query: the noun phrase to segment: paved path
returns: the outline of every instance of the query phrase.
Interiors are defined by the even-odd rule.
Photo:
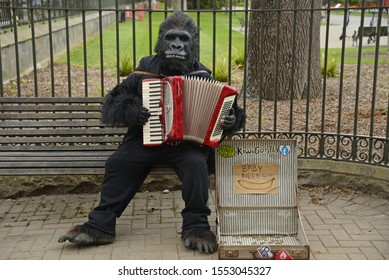
[[[180,190],[166,193],[158,192],[145,192],[137,194],[118,222],[117,229],[118,233],[116,241],[112,244],[98,247],[80,248],[69,243],[63,244],[57,242],[58,237],[71,226],[85,221],[87,215],[98,201],[98,194],[52,195],[0,200],[0,259],[48,259],[52,260],[67,259],[167,259],[172,260],[218,259],[217,254],[201,254],[184,248],[179,233],[181,225],[180,212],[183,206]],[[378,197],[352,192],[340,192],[336,190],[310,188],[299,190],[299,204],[304,226],[311,248],[311,259],[389,259],[389,201]],[[210,207],[214,209],[214,192],[212,192]],[[214,210],[209,221],[215,221]]]
[[[343,31],[343,15],[331,15],[330,23],[329,27],[328,46],[330,48],[342,48],[343,41],[339,39]],[[350,15],[348,24],[346,28],[346,32],[345,47],[347,48],[352,47],[356,47],[356,44],[353,45],[352,34],[353,36],[354,31],[358,32],[358,29],[361,24],[361,18],[358,14],[358,11],[353,13],[357,15]],[[321,26],[320,35],[320,41],[321,49],[325,47],[327,26]],[[370,26],[370,22],[372,18],[372,14],[366,12],[363,26]],[[388,46],[388,40],[387,36],[381,36],[380,39],[380,46]],[[375,43],[368,44],[368,37],[363,37],[363,46],[366,47],[371,46],[375,46]],[[384,17],[381,24],[383,26],[387,26],[387,21]],[[374,26],[377,26],[377,14],[375,16]]]

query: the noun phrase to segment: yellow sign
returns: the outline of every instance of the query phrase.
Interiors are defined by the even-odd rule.
[[[255,164],[233,164],[233,186],[235,194],[277,194],[279,191],[279,165],[271,163],[259,163]]]

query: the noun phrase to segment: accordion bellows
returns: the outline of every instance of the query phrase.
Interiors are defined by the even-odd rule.
[[[209,147],[217,147],[221,138],[223,131],[220,124],[221,117],[228,115],[238,93],[233,87],[214,80],[190,76],[173,76],[160,79],[145,79],[142,83],[142,94],[143,106],[149,109],[151,115],[148,122],[143,126],[143,144],[147,146],[156,146],[166,142],[187,140]]]

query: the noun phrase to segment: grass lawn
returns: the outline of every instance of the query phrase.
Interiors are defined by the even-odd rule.
[[[229,44],[229,15],[225,13],[217,13],[215,19],[213,13],[202,12],[199,17],[200,25],[200,61],[212,69],[213,59],[220,62],[215,67],[227,67],[227,62],[220,63],[221,60],[226,60],[228,54]],[[119,24],[119,41],[120,57],[133,57],[133,42],[136,41],[136,65],[141,57],[154,53],[153,50],[158,34],[158,29],[160,24],[164,19],[164,13],[158,13],[156,12],[152,14],[151,37],[150,34],[149,22],[150,18],[146,12],[144,20],[135,22],[135,39],[133,35],[133,22],[131,19]],[[103,51],[104,69],[116,67],[117,48],[116,45],[116,23],[103,31]],[[87,63],[88,67],[100,68],[100,39],[98,35],[87,41]],[[70,57],[72,66],[84,66],[84,52],[82,44],[71,49]],[[237,31],[231,31],[231,39],[233,50],[241,50],[237,53],[243,53],[244,41],[244,35]],[[361,63],[370,64],[374,64],[374,59],[375,47],[364,46],[362,50],[362,58]],[[354,47],[345,49],[345,64],[354,64],[358,62],[358,48]],[[339,64],[341,61],[341,49],[329,49],[329,61],[335,59]],[[232,27],[236,30],[240,29],[239,19],[243,17],[243,14],[237,12],[232,14]],[[386,47],[381,47],[380,52],[379,63],[389,64],[389,58],[386,51]],[[66,54],[57,58],[56,63],[66,63]],[[197,24],[197,13],[191,13],[192,17]],[[213,38],[216,37],[216,43],[213,47]],[[215,20],[216,28],[214,33],[213,26]],[[324,54],[324,48],[320,51]]]
[[[375,60],[375,47],[363,47],[361,55],[361,64],[374,64]],[[358,55],[359,47],[354,47],[345,49],[344,62],[346,64],[354,64],[358,63]],[[379,55],[378,64],[389,64],[389,57],[387,51],[387,46],[381,46],[379,50]],[[341,61],[342,48],[332,48],[328,50],[328,56],[329,60],[335,59],[339,64]],[[321,49],[322,54],[324,54],[324,49]]]
[[[119,24],[119,42],[120,56],[128,55],[133,58],[133,44],[135,38],[136,47],[136,63],[142,57],[154,53],[153,50],[158,34],[158,29],[160,24],[164,19],[164,13],[152,13],[151,37],[149,27],[149,15],[145,12],[145,17],[143,21],[135,21],[135,37],[133,35],[133,23],[131,19]],[[229,43],[229,18],[228,14],[218,12],[215,18],[216,25],[215,36],[213,31],[213,24],[214,18],[212,13],[201,13],[200,18],[200,61],[208,66],[212,66],[213,57],[228,55]],[[103,31],[103,52],[104,68],[115,68],[117,51],[116,42],[116,23]],[[87,61],[88,67],[100,67],[100,39],[98,35],[87,41]],[[70,57],[72,66],[84,66],[84,50],[82,45],[71,49]],[[231,31],[233,49],[239,49],[243,50],[244,44],[244,35],[236,31]],[[232,17],[232,27],[240,28],[239,18],[243,15],[239,13],[234,13]],[[57,58],[56,63],[66,63],[67,58],[65,54]],[[191,15],[197,24],[197,13]],[[216,37],[216,43],[215,48],[212,43],[214,36]]]

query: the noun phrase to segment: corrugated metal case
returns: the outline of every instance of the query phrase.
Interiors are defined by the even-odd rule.
[[[249,259],[256,258],[257,250],[260,246],[267,245],[274,251],[284,248],[296,259],[309,259],[309,246],[302,227],[297,205],[297,160],[296,141],[289,140],[237,139],[223,141],[217,150],[216,161],[216,189],[219,250],[219,259]],[[276,193],[266,194],[237,192],[235,185],[239,178],[240,174],[235,172],[236,166],[263,166],[276,166],[277,176],[276,180],[278,189]],[[251,172],[258,177],[252,175],[251,185],[269,178],[262,178],[260,172]],[[242,174],[243,179],[247,174]]]
[[[261,246],[268,246],[273,254],[274,255],[282,249],[285,249],[291,256],[294,260],[308,260],[310,255],[310,248],[300,219],[298,219],[298,229],[297,234],[293,235],[253,235],[218,235],[219,246],[218,255],[219,259],[224,259],[228,260],[237,259],[260,259],[258,251]]]

